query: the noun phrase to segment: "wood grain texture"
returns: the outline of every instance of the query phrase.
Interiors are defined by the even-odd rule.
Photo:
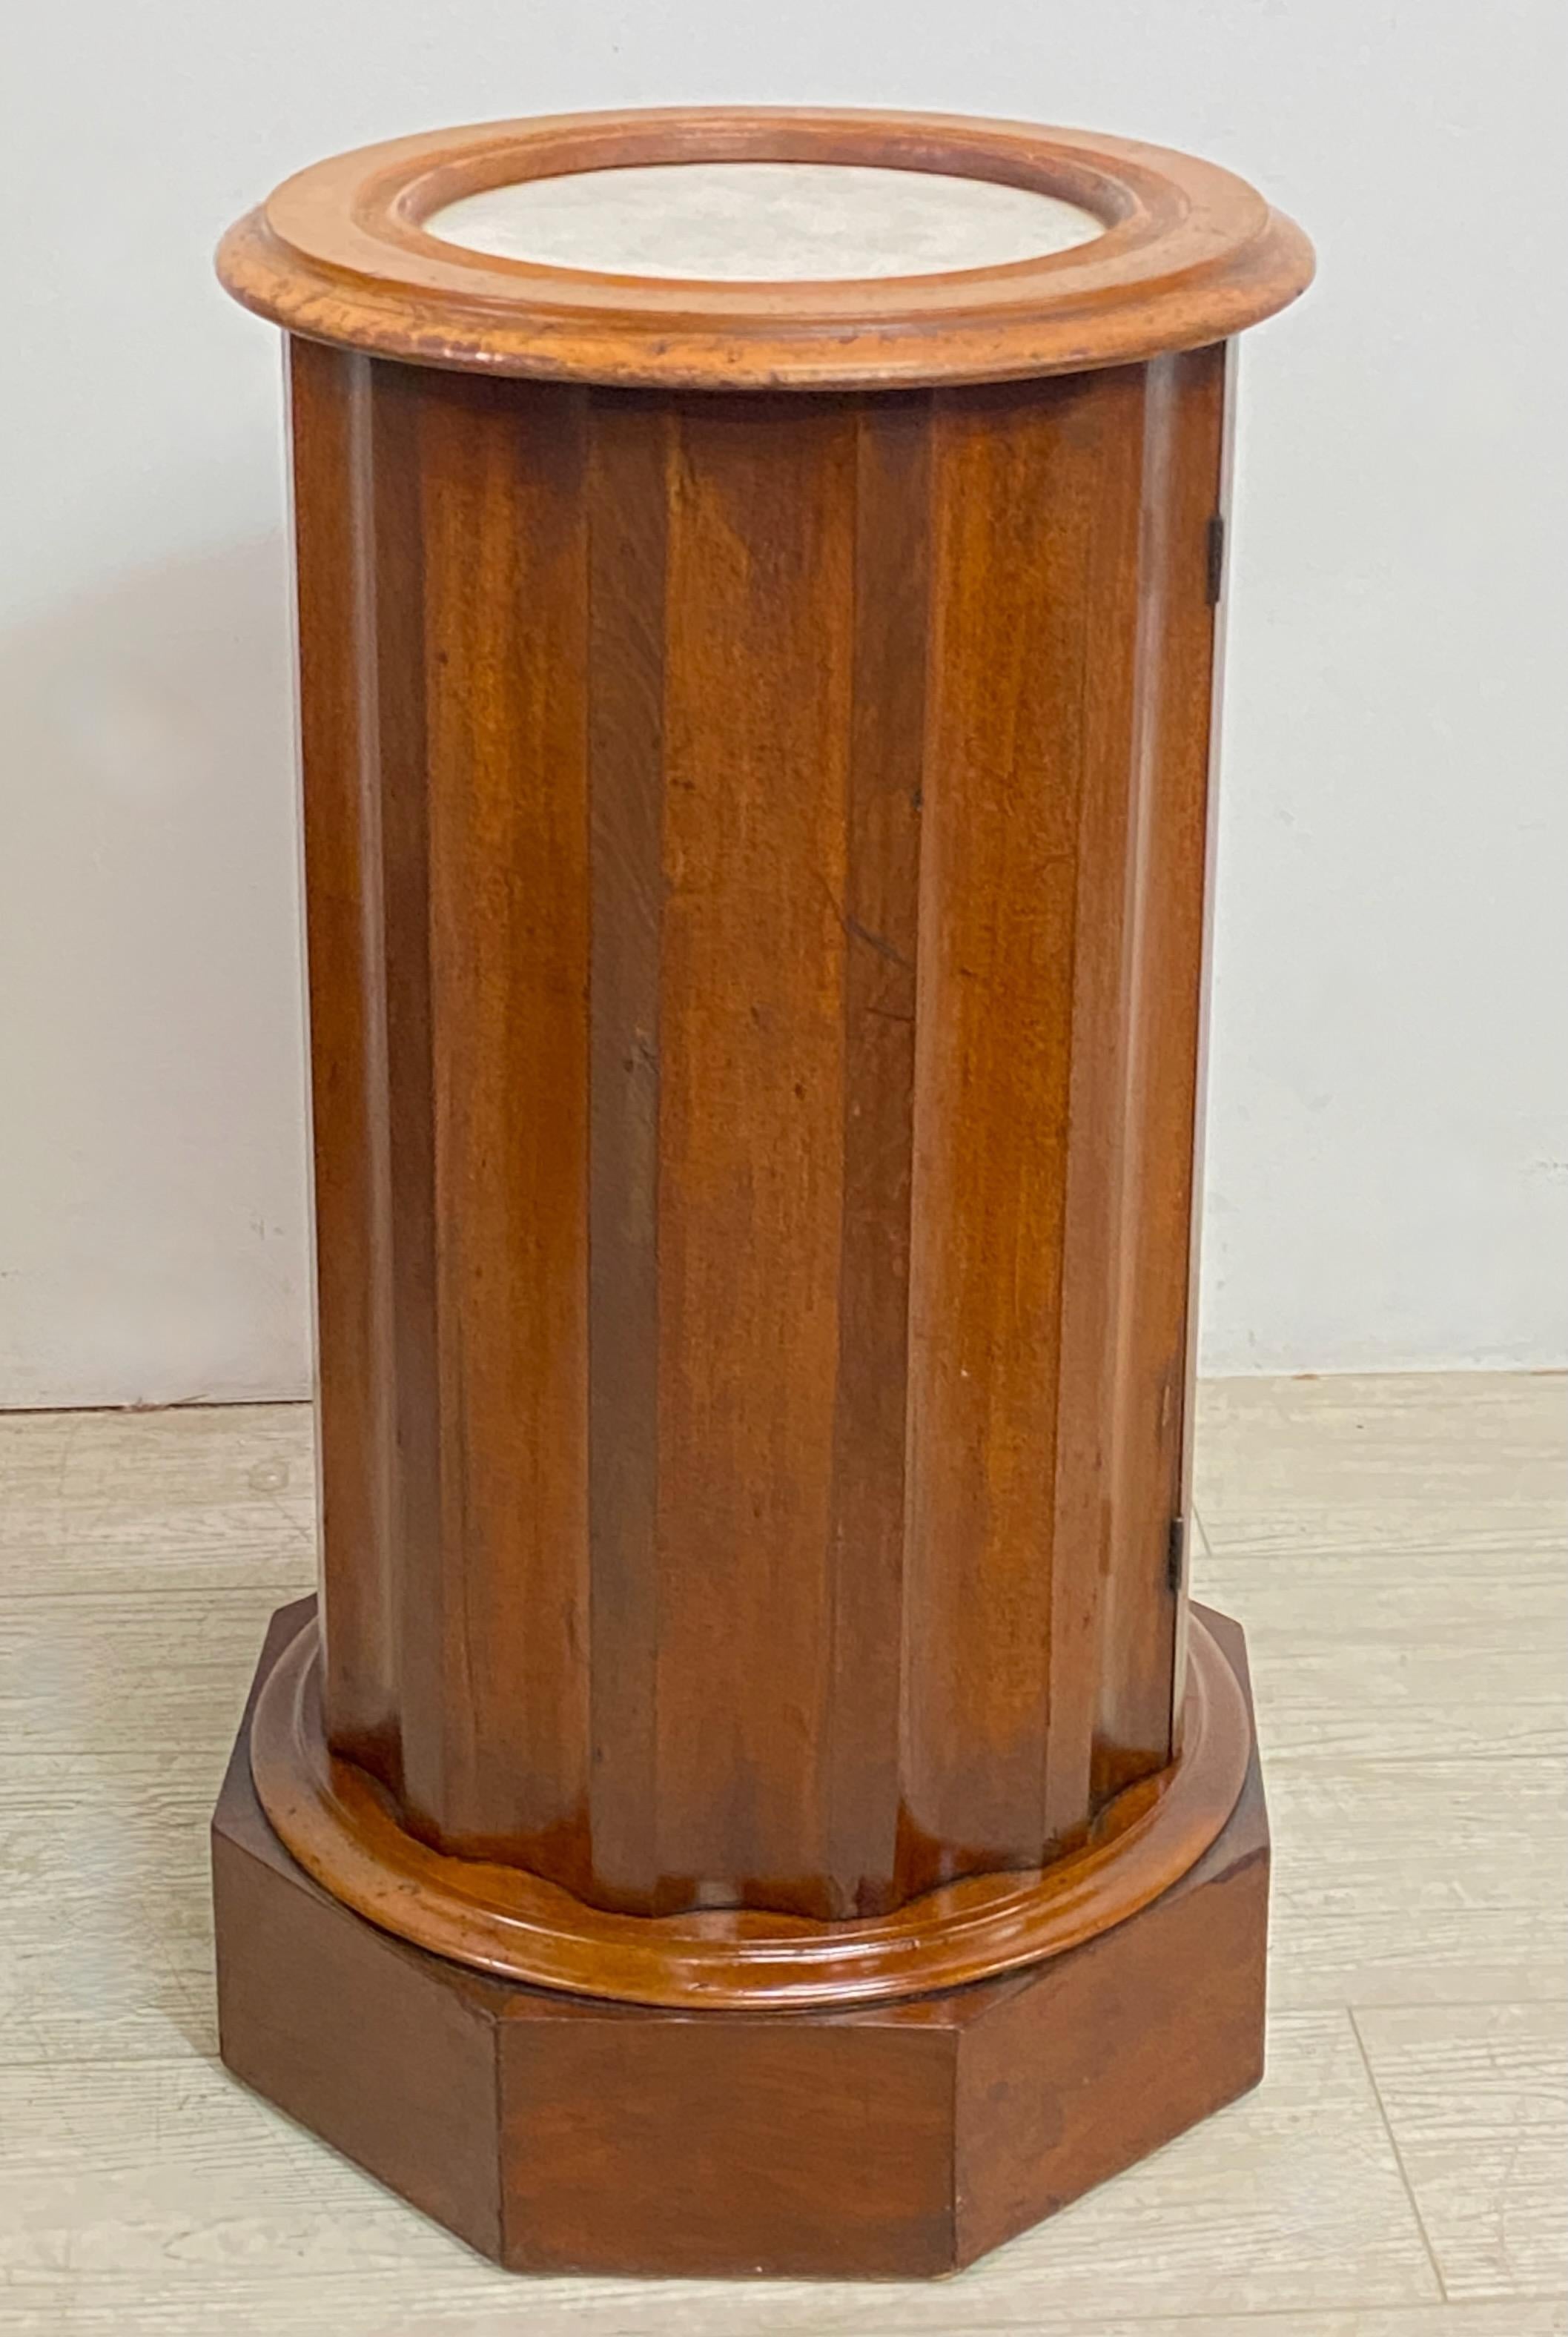
[[[375,699],[377,656],[368,364],[300,340],[288,345],[298,656],[310,1041],[320,1470],[329,1708],[336,1740],[383,1768],[396,1761],[398,1629],[394,1591],[396,1424],[394,1413],[391,1185],[380,735]]]
[[[1254,1748],[1233,1817],[1202,1858],[1140,1913],[1047,1967],[891,2006],[697,2017],[498,1982],[414,1948],[362,1921],[297,1867],[265,1821],[253,1781],[255,1726],[303,1618],[299,1606],[276,1617],[213,1824],[220,2023],[225,2060],[250,2084],[481,2248],[516,2270],[929,2277],[967,2261],[1255,2083],[1261,2069],[1268,1837]],[[1105,2077],[1093,2122],[1064,2116],[1080,2097],[1089,2053]],[[1209,1616],[1235,1677],[1245,1677],[1239,1633]]]
[[[1440,1557],[1450,1573],[1514,1576],[1533,1553],[1554,1572],[1564,1538],[1560,1455],[1568,1436],[1568,1396],[1562,1374],[1456,1372],[1437,1374],[1345,1374],[1302,1379],[1210,1380],[1203,1387],[1197,1498],[1214,1557],[1297,1564],[1304,1555],[1348,1563],[1377,1556],[1384,1580],[1418,1585]]]
[[[993,1982],[962,2063],[956,2116],[967,2180],[959,2212],[959,2256],[968,2263],[1103,2178],[1131,2155],[1143,2156],[1262,2076],[1266,1935],[1270,1846],[1261,1779],[1255,1757],[1226,1835],[1149,1912],[1150,1922],[1135,1938],[1107,1935],[1066,1961],[1016,1982]],[[1234,1625],[1209,1618],[1231,1660],[1245,1674],[1245,1650]],[[1146,2039],[1161,2039],[1159,2083],[1151,2084]],[[1136,2001],[1135,2020],[1117,2019],[1116,2001]],[[1054,2083],[1043,2091],[1032,2078],[1049,2061]]]
[[[321,1246],[327,1732],[335,1753],[367,1766],[432,1851],[511,1863],[609,1912],[666,1914],[744,1907],[816,1920],[876,1920],[930,1891],[1073,1851],[1110,1797],[1172,1760],[1178,1598],[1166,1575],[1172,1519],[1182,1513],[1213,621],[1207,585],[1226,378],[1218,349],[1035,384],[880,396],[698,397],[466,377],[299,345],[296,396]]]
[[[666,892],[663,854],[665,611],[674,419],[636,398],[596,397],[589,461],[589,660],[597,682],[589,704],[590,867],[589,1297],[589,1688],[593,1720],[589,1817],[599,1888],[605,1903],[646,1909],[655,1904],[659,1882],[656,1650],[658,1638],[660,1038],[661,928]]]
[[[1092,1782],[1108,1791],[1173,1751],[1173,1678],[1179,1667],[1180,1585],[1166,1579],[1173,1527],[1190,1512],[1188,1406],[1193,1378],[1194,1205],[1205,967],[1216,608],[1211,600],[1211,529],[1222,519],[1227,351],[1216,347],[1158,360],[1148,371],[1144,405],[1141,633],[1134,709],[1133,784],[1121,882],[1126,886],[1118,1155],[1110,1251],[1116,1269],[1115,1348],[1106,1407],[1110,1543],[1118,1558],[1105,1572]]]
[[[10,2283],[7,2337],[199,2337],[225,2323],[264,2337],[293,2337],[303,2322],[338,2337],[514,2336],[520,2324],[554,2337],[791,2337],[852,2326],[874,2337],[989,2337],[1020,2328],[1049,2337],[1563,2337],[1563,2299],[1511,2294],[1488,2304],[1443,2303],[1363,2067],[1346,2023],[1321,2013],[1287,2016],[1277,2024],[1262,2088],[954,2281],[650,2283],[616,2275],[517,2278],[485,2262],[206,2059],[112,2061],[0,2071],[0,2117],[15,2153],[0,2242]]]
[[[227,1775],[212,1833],[212,1882],[217,1942],[220,2050],[229,2068],[360,2163],[374,2165],[396,2189],[478,2248],[494,2254],[501,2244],[501,2213],[493,2031],[497,1990],[472,1973],[454,1974],[453,1986],[430,1991],[416,1958],[386,1941],[366,1947],[353,1917],[326,1895],[278,1891],[277,1848],[250,1790],[242,1734]],[[299,1608],[279,1610],[269,1628],[258,1678],[302,1618]]]
[[[1081,756],[1073,865],[1057,880],[1071,886],[1071,993],[1060,1002],[1068,1056],[1064,1114],[1071,1137],[1063,1162],[1058,1206],[1059,1289],[1055,1367],[1061,1393],[1051,1451],[1049,1664],[1047,1688],[1051,1751],[1042,1787],[1047,1836],[1069,1841],[1091,1796],[1099,1684],[1101,1616],[1115,1558],[1115,1381],[1122,1310],[1119,1224],[1127,1150],[1126,1093],[1131,826],[1135,795],[1135,712],[1151,633],[1130,600],[1127,579],[1139,575],[1144,548],[1147,379],[1130,370],[1107,378],[1101,404],[1104,431],[1088,550],[1080,581],[1086,640],[1095,643],[1076,694]],[[1155,1635],[1161,1637],[1156,1574],[1150,1572],[1144,1590],[1156,1592]]]
[[[1485,2065],[1520,2072],[1536,2031],[1435,2025],[1370,2040],[1399,2144],[1436,2139],[1449,2156],[1421,2205],[1463,2284],[1478,2273],[1491,2302],[1444,2303],[1346,2007],[1502,2007],[1563,1997],[1561,1667],[1539,1593],[1561,1583],[1562,1380],[1516,1374],[1224,1383],[1200,1390],[1199,1472],[1231,1524],[1220,1603],[1247,1616],[1253,1637],[1274,1834],[1269,2068],[1261,2089],[970,2270],[959,2283],[651,2287],[622,2279],[531,2281],[529,2330],[765,2334],[846,2322],[886,2337],[1027,2327],[1055,2337],[1565,2337],[1563,2287],[1536,2291],[1555,2197],[1531,2173],[1552,2133],[1533,2118],[1533,2087],[1483,2092]],[[268,1608],[309,1585],[315,1540],[309,1408],[247,1406],[0,1417],[0,1855],[9,1883],[0,1912],[0,2329],[83,2337],[193,2337],[219,2324],[281,2337],[312,2318],[339,2337],[384,2337],[388,2328],[515,2330],[517,2284],[229,2078],[215,2061],[205,1825]],[[1455,1704],[1463,1753],[1443,1752],[1441,1701],[1463,1675],[1422,1656],[1475,1637],[1492,1703]],[[1297,1633],[1312,1636],[1320,1721],[1290,1697]],[[1371,1625],[1378,1693],[1355,1666],[1361,1616]],[[1329,1704],[1331,1632],[1348,1683]],[[1402,1647],[1413,1675],[1410,1699],[1397,1696]]]
[[[1037,1842],[1071,1840],[1097,1799],[1171,1758],[1176,1598],[1165,1570],[1172,1521],[1182,1513],[1195,1059],[1199,1028],[1212,611],[1203,551],[1217,494],[1223,361],[1216,353],[1025,389],[944,395],[938,409],[939,577],[922,872],[911,1324],[919,1365],[911,1397],[912,1495],[906,1694],[911,1859],[929,1883],[948,1857],[1017,1864]]]
[[[576,390],[544,390],[521,411],[497,385],[408,374],[420,399],[421,589],[429,807],[430,1078],[433,1186],[427,1207],[435,1240],[439,1526],[412,1602],[438,1666],[404,1716],[403,1794],[412,1821],[467,1854],[516,1853],[569,1882],[579,1878],[588,1797],[588,1096],[589,885],[586,670],[586,397]]]
[[[1046,1816],[1052,1567],[1050,1505],[1059,1380],[1061,1203],[1068,1139],[1073,876],[1084,765],[1082,679],[1089,661],[1086,579],[1097,511],[1101,450],[1125,412],[1110,377],[943,397],[934,415],[935,610],[920,921],[911,1293],[911,1521],[907,1544],[905,1664],[908,1867],[928,1889],[967,1869],[1026,1864],[1049,1837]],[[1124,626],[1136,608],[1136,563],[1124,572]],[[1089,1814],[1086,1792],[1068,1815],[1081,1828]]]
[[[928,689],[930,575],[930,446],[927,402],[916,396],[866,402],[856,416],[852,705],[849,735],[842,924],[844,932],[841,1208],[833,1443],[829,1496],[830,1636],[823,1733],[823,1860],[844,1914],[877,1914],[896,1904],[908,1881],[899,1869],[911,1329],[910,1310],[919,887]]]
[[[521,417],[490,387],[299,347],[296,386],[301,546],[303,736],[320,1278],[326,1573],[329,1612],[326,1697],[336,1738],[403,1796],[411,1824],[474,1851],[524,1843],[573,1873],[587,1794],[586,1249],[580,1195],[587,1149],[587,777],[580,625],[587,545],[581,504],[582,398],[544,392]]]
[[[569,1993],[689,2010],[785,2009],[889,2001],[1040,1963],[1118,1926],[1170,1889],[1223,1830],[1243,1785],[1251,1725],[1233,1673],[1210,1635],[1198,1631],[1187,1685],[1182,1758],[1154,1777],[1139,1781],[1099,1812],[1091,1837],[1074,1853],[1027,1870],[960,1878],[881,1915],[829,1924],[752,1908],[648,1917],[598,1908],[521,1865],[449,1855],[419,1842],[355,1764],[331,1755],[322,1725],[317,1634],[308,1624],[273,1664],[249,1730],[251,1775],[270,1823],[306,1872],[360,1914],[422,1947],[474,1968]]]
[[[918,2279],[952,2267],[954,2039],[935,2021],[918,2027],[727,2018],[721,2023],[677,2023],[584,2006],[571,2020],[524,2008],[504,2025],[500,2062],[506,2264],[526,2273],[622,2273],[677,2277],[823,2275]]]
[[[812,1916],[843,1912],[842,1885],[823,1878],[819,1761],[829,1641],[828,1564],[843,1158],[843,902],[853,568],[854,416],[831,402],[692,401],[679,408],[667,590],[660,1150],[658,1818],[667,1904],[769,1903]]]
[[[1358,2034],[1398,2143],[1402,2166],[1447,2294],[1457,2300],[1561,2293],[1568,2283],[1568,2238],[1563,2213],[1563,2177],[1568,2174],[1568,2006],[1557,2004],[1435,2005],[1368,2009],[1356,2014]]]
[[[1312,252],[1301,232],[1235,175],[1173,150],[1081,132],[952,115],[727,106],[540,118],[424,133],[336,157],[297,174],[226,236],[217,263],[224,284],[241,302],[298,334],[427,366],[548,379],[709,391],[889,387],[1070,374],[1222,341],[1288,304],[1311,279]],[[853,281],[717,283],[621,277],[609,294],[602,274],[494,259],[426,234],[422,222],[450,200],[540,175],[695,159],[837,162],[972,175],[1035,189],[1089,209],[1105,231],[1075,249],[1001,266]]]
[[[170,1592],[272,1588],[279,1598],[310,1586],[315,1575],[318,1535],[313,1434],[308,1407],[287,1404],[186,1407],[161,1413],[151,1432],[142,1412],[0,1413],[0,1579],[4,1594],[63,1597],[89,1591],[102,1598],[149,1589],[148,1544],[157,1541],[157,1586]]]

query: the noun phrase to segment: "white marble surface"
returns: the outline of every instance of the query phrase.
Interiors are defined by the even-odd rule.
[[[502,257],[609,273],[726,280],[857,279],[942,272],[1014,262],[1074,248],[1105,231],[1095,214],[1055,197],[981,179],[833,163],[744,162],[670,163],[588,171],[500,186],[445,205],[423,222],[427,233],[462,247]]]

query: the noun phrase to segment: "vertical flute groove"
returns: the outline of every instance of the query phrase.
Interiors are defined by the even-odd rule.
[[[658,1888],[657,1711],[659,1291],[658,1266],[661,1050],[659,978],[663,906],[665,611],[669,452],[668,416],[635,395],[602,394],[590,407],[589,609],[590,868],[589,1260],[591,1753],[590,1808],[595,1896],[633,1910],[652,1908]]]
[[[443,1846],[521,1863],[605,1905],[640,1912],[750,1903],[827,1919],[881,1912],[956,1875],[1034,1864],[1080,1836],[1105,1795],[1168,1756],[1177,1638],[1162,1553],[1182,1478],[1211,620],[1201,604],[1221,376],[1213,353],[1021,386],[832,397],[690,397],[488,380],[300,351],[301,594],[334,600],[304,682],[321,1222],[327,1702],[332,1740],[399,1794],[409,1827]]]
[[[830,1537],[832,1666],[824,1734],[825,1863],[834,1915],[877,1912],[896,1902],[909,1325],[910,1209],[912,1164],[915,993],[930,572],[929,504],[930,398],[924,394],[866,401],[856,416],[853,648],[847,782],[842,1139],[843,1159]]]

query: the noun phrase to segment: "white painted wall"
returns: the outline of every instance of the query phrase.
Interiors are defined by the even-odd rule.
[[[298,1393],[307,1380],[305,1196],[278,354],[274,337],[216,290],[208,255],[223,225],[290,169],[329,151],[444,121],[598,104],[736,99],[925,105],[1082,122],[1193,147],[1255,178],[1317,238],[1323,273],[1308,304],[1248,342],[1234,557],[1206,1243],[1205,1364],[1212,1369],[1544,1362],[1560,1353],[1564,1157],[1546,1058],[1563,984],[1561,508],[1560,0],[1320,0],[1287,7],[1255,0],[794,0],[776,10],[533,0],[280,0],[246,10],[200,0],[79,0],[12,25],[0,140],[5,181],[3,544],[0,553],[0,1403],[90,1403]]]

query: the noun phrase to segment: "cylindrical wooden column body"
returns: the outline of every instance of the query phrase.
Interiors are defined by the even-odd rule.
[[[1207,782],[1226,360],[1222,346],[1024,385],[822,396],[702,396],[474,378],[297,341],[292,347],[318,1220],[326,1725],[333,1747],[375,1775],[426,1843],[526,1867],[601,1906],[648,1912],[744,1904],[826,1918],[881,1912],[955,1876],[1042,1864],[1119,1788],[1171,1759]]]
[[[1187,1604],[1183,1573],[1213,696],[1234,338],[1307,281],[1305,242],[1241,181],[1186,156],[1024,124],[732,110],[509,123],[403,141],[304,171],[227,239],[224,280],[289,335],[317,1236],[323,1571],[318,1611],[276,1626],[214,1833],[225,2057],[263,2090],[505,2261],[564,2268],[931,2271],[967,2258],[1246,2087],[1259,2068],[1267,1843],[1238,1635]],[[789,259],[772,273],[713,250],[714,206],[738,200]]]

